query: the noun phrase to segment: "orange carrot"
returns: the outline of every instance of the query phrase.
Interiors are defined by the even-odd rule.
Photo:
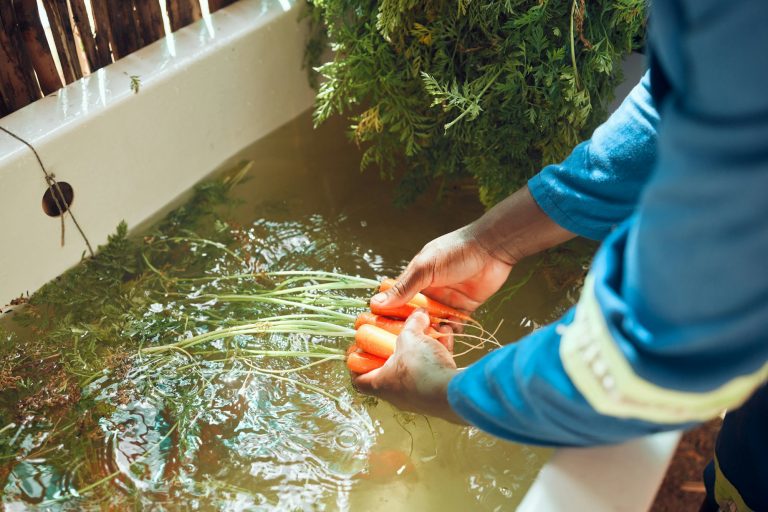
[[[443,304],[418,292],[407,304],[415,308],[418,307],[426,309],[431,317],[446,318],[455,317],[465,321],[472,321],[469,315],[449,306]],[[394,286],[395,280],[391,279],[384,279],[380,286],[380,291],[386,291]]]
[[[408,453],[398,450],[371,450],[368,455],[368,466],[366,471],[359,474],[362,479],[370,479],[376,481],[385,482],[414,472],[415,468]]]
[[[393,307],[384,307],[377,304],[379,303],[371,303],[370,306],[371,312],[377,315],[389,317],[403,320],[409,317],[417,307],[409,303],[401,306]],[[430,322],[433,324],[438,324],[444,319],[430,314]]]
[[[366,324],[376,325],[386,329],[385,325],[377,325],[377,321],[382,317],[373,313],[368,312],[364,312],[357,316],[354,326],[355,329],[359,328],[361,325]]]
[[[366,353],[366,352],[353,351],[348,354],[346,362],[348,369],[357,374],[365,374],[384,365],[386,359]]]
[[[406,323],[402,320],[396,319],[367,312],[364,312],[357,317],[355,324],[355,329],[356,329],[365,324],[374,325],[398,336]],[[433,328],[431,327],[427,330],[426,334],[434,338],[438,338],[441,334]]]
[[[365,352],[385,359],[389,357],[394,353],[397,336],[379,327],[368,324],[363,324],[356,330],[355,337],[355,342],[357,346]]]

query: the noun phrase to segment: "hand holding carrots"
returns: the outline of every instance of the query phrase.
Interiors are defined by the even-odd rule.
[[[439,335],[440,343],[425,333],[430,323],[435,327],[439,318],[463,321],[504,284],[512,268],[521,258],[573,238],[574,234],[556,224],[537,204],[527,187],[523,187],[469,225],[431,241],[418,253],[395,282],[385,284],[384,289],[370,300],[372,313],[400,318],[411,315],[397,338],[382,326],[381,332],[367,328],[360,335],[367,335],[366,331],[374,331],[376,339],[388,347],[387,352],[394,346],[392,355],[358,367],[355,383],[361,391],[378,395],[405,409],[436,415],[455,421],[460,421],[447,404],[447,384],[457,371],[452,356],[453,340]],[[429,307],[438,300],[446,311],[453,309],[453,315],[446,317],[437,314]],[[481,339],[493,334],[480,329]],[[447,333],[447,327],[440,327],[441,332]]]
[[[355,342],[347,352],[347,366],[353,373],[354,383],[360,391],[380,396],[403,409],[438,416],[456,422],[461,421],[451,410],[447,400],[447,384],[457,371],[453,356],[453,330],[442,323],[450,318],[457,318],[464,322],[476,322],[466,314],[418,293],[407,302],[396,308],[378,308],[372,303],[372,312],[361,313],[355,323]],[[394,282],[390,280],[383,280],[380,290],[389,290]]]
[[[399,308],[407,304],[422,290],[427,296],[464,313],[474,311],[504,284],[512,268],[512,263],[493,256],[478,240],[474,233],[474,228],[470,225],[431,241],[417,254],[392,286],[373,297],[371,305],[373,311]]]
[[[450,421],[461,422],[458,416],[453,413],[447,401],[447,385],[458,370],[452,356],[452,342],[450,329],[444,326],[438,328],[443,342],[438,341],[427,334],[431,328],[430,317],[423,309],[417,309],[406,321],[400,334],[396,338],[394,351],[381,367],[354,377],[354,383],[361,392],[376,395],[405,410],[441,417]],[[362,327],[373,327],[367,324]]]
[[[370,312],[365,312],[359,315],[354,325],[355,331],[355,342],[347,351],[347,366],[354,373],[363,374],[381,366],[394,353],[397,337],[404,329],[405,320],[418,308],[424,308],[429,315],[430,326],[422,333],[441,342],[451,352],[452,348],[451,328],[441,332],[436,328],[440,323],[452,318],[458,319],[463,322],[475,322],[470,316],[418,293],[407,303],[395,308],[378,307],[372,303]],[[394,280],[386,279],[380,285],[380,291],[386,291],[394,285]]]

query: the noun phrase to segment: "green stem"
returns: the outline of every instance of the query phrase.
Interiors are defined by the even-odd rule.
[[[248,355],[276,357],[304,357],[318,359],[322,362],[333,360],[344,360],[347,358],[342,354],[321,354],[310,352],[288,351],[247,351]],[[230,362],[238,360],[246,360],[246,357],[231,356],[226,358],[214,359],[210,359],[198,361],[177,368],[176,372],[192,368],[199,367],[202,362]],[[302,366],[283,371],[290,372],[304,369],[307,365]],[[266,372],[271,370],[262,370]]]
[[[339,280],[349,282],[356,282],[372,288],[378,287],[380,283],[375,280],[354,276],[331,272],[319,271],[272,271],[266,272],[234,274],[223,276],[210,276],[183,278],[177,278],[178,281],[187,281],[191,282],[204,281],[231,280],[247,278],[293,276],[300,277],[306,279],[321,278]]]
[[[293,294],[302,292],[322,290],[332,290],[355,289],[369,289],[372,287],[363,283],[348,283],[333,282],[329,283],[311,285],[289,288],[283,288],[272,291],[266,292],[265,295],[273,296],[278,295]]]
[[[206,295],[200,297],[213,298],[225,302],[262,302],[298,308],[334,316],[352,321],[356,318],[352,315],[326,308],[309,304],[271,297],[255,295],[234,295]]]
[[[576,87],[580,89],[580,83],[578,70],[576,61],[575,48],[575,40],[574,21],[575,13],[577,6],[577,0],[573,0],[570,16],[570,53]]]
[[[320,360],[305,364],[297,367],[280,370],[276,370],[260,368],[254,365],[249,363],[248,366],[256,370],[272,375],[283,375],[292,374],[319,365],[332,360],[343,361],[347,358],[343,357],[333,356],[328,356]]]
[[[144,262],[150,270],[164,280],[172,280],[170,278],[154,266],[150,261],[145,252],[142,251],[142,258]]]
[[[240,335],[249,335],[267,333],[283,333],[288,334],[292,333],[334,337],[353,337],[355,333],[354,329],[348,328],[330,323],[311,320],[302,321],[298,320],[293,320],[286,322],[262,322],[241,326],[236,326],[209,332],[179,341],[175,343],[141,349],[141,353],[145,354],[160,353],[172,350],[180,351],[191,358],[190,354],[184,350],[196,345],[213,340],[230,338]]]
[[[358,281],[362,283],[366,283],[373,287],[377,287],[381,284],[378,281],[370,279],[342,274],[333,272],[319,271],[274,271],[264,273],[270,276],[297,276],[301,275],[331,277],[343,280]]]
[[[300,357],[319,358],[328,357],[329,355],[342,356],[346,357],[344,350],[317,345],[317,348],[323,348],[324,352],[291,351],[250,349],[248,348],[238,348],[235,352],[256,356],[289,357]],[[208,350],[204,351],[196,351],[192,354],[196,356],[217,355],[222,353],[222,351],[216,350]]]
[[[479,103],[484,94],[487,90],[495,81],[501,73],[501,69],[499,69],[487,83],[476,97],[475,102],[479,107]],[[460,115],[450,122],[444,125],[444,131],[446,132],[454,125],[467,115],[470,111],[469,108],[465,108]]]

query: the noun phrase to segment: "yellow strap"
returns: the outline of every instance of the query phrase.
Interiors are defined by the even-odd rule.
[[[637,375],[612,337],[594,293],[594,278],[588,275],[575,314],[574,321],[562,331],[560,355],[564,367],[572,382],[594,409],[603,414],[618,417],[639,419],[665,424],[672,424],[706,420],[718,415],[721,411],[738,406],[768,377],[768,363],[754,373],[736,377],[714,390],[707,392],[686,392],[662,387],[646,380]]]
[[[752,508],[748,507],[738,491],[733,485],[725,476],[721,469],[716,455],[714,460],[715,466],[715,482],[714,486],[715,496],[715,500],[723,510],[733,510],[727,505],[731,503],[736,507],[736,512],[752,512]]]

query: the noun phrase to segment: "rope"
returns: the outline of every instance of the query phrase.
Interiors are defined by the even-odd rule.
[[[61,246],[63,247],[65,243],[65,230],[64,215],[68,212],[75,226],[85,243],[91,256],[95,254],[88,239],[72,211],[71,206],[67,204],[65,197],[54,175],[47,171],[36,149],[28,142],[19,136],[4,127],[0,126],[0,131],[4,132],[25,145],[32,151],[44,175],[44,178],[49,188],[53,190],[52,196],[55,204],[60,213],[61,229]]]

